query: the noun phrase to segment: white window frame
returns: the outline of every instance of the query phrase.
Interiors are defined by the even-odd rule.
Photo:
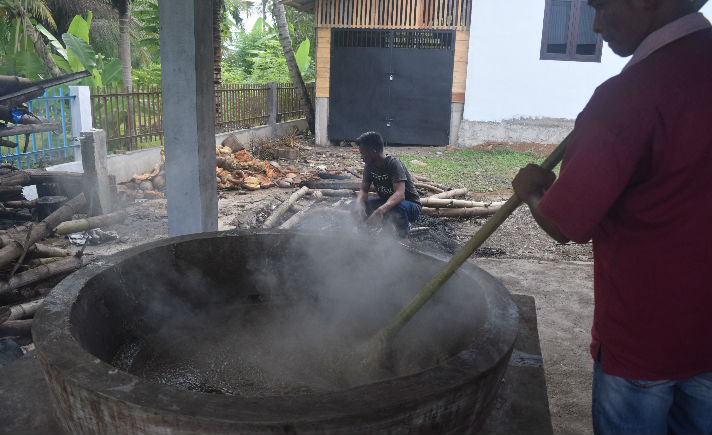
[[[566,53],[551,53],[547,52],[547,48],[552,0],[545,0],[545,10],[540,55],[541,60],[575,61],[584,62],[600,62],[602,51],[602,38],[600,34],[596,34],[596,44],[595,53],[591,55],[576,54],[576,50],[581,13],[581,4],[589,0],[571,0],[571,8],[569,18],[568,34],[566,47],[567,47]]]

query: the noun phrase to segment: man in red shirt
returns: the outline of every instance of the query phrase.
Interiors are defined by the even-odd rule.
[[[560,243],[593,241],[595,306],[591,350],[594,361],[593,400],[594,433],[712,433],[712,283],[708,268],[712,268],[712,26],[698,11],[704,1],[676,0],[588,0],[596,12],[594,27],[618,56],[634,55],[621,73],[600,85],[578,118],[558,177],[534,164],[522,169],[513,182],[514,191],[529,207],[534,217],[543,229]]]

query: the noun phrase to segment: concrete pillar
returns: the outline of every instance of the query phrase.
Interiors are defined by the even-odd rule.
[[[328,119],[329,97],[317,97],[315,100],[315,143],[321,146],[325,146],[329,145],[328,132]]]
[[[449,145],[457,147],[459,136],[460,125],[463,119],[464,103],[460,103],[453,102],[451,105],[451,113],[450,128]]]
[[[91,113],[91,107],[90,88],[87,86],[69,86],[69,95],[75,97],[71,104],[71,109],[70,113],[71,119],[71,133],[73,141],[73,145],[79,146],[80,134],[84,131],[89,131],[93,129],[93,123]],[[81,161],[81,153],[75,149],[74,156],[76,161]]]
[[[80,136],[80,146],[82,159],[83,173],[82,181],[83,187],[87,201],[90,206],[90,215],[96,215],[109,213],[113,210],[115,202],[112,188],[115,184],[109,174],[107,168],[107,139],[106,132],[102,130],[93,129],[89,131],[83,131]]]
[[[277,82],[267,82],[268,90],[267,102],[268,116],[268,126],[274,126],[277,122]]]
[[[217,197],[214,120],[212,21],[212,1],[198,0],[159,0],[160,43],[161,49],[163,116],[166,164],[167,200],[169,234],[173,236],[217,230]]]

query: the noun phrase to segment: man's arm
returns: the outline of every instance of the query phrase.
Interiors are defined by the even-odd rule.
[[[393,183],[394,192],[385,203],[375,210],[373,212],[368,218],[367,223],[372,224],[380,224],[386,212],[392,209],[405,199],[405,181],[399,181]]]
[[[527,204],[532,214],[536,221],[543,230],[556,241],[563,244],[568,242],[569,238],[563,234],[555,223],[542,215],[537,211],[537,207],[545,192],[553,183],[556,177],[553,172],[544,169],[537,165],[530,164],[522,168],[512,182],[515,193],[523,202]]]

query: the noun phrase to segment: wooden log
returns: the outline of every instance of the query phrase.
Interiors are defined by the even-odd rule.
[[[24,303],[2,308],[0,312],[0,323],[7,321],[27,319],[33,317],[35,313],[44,301],[44,297],[36,300]]]
[[[288,219],[281,224],[278,228],[281,229],[290,229],[294,227],[297,223],[301,221],[304,216],[310,211],[310,208],[307,206],[293,215]]]
[[[422,207],[421,213],[425,215],[443,217],[462,217],[485,216],[491,215],[497,212],[501,208],[498,206],[494,207],[482,207],[460,208],[452,209],[454,208],[436,208]]]
[[[496,203],[476,201],[461,200],[442,198],[434,198],[430,197],[428,198],[421,198],[421,203],[423,206],[437,208],[459,208],[482,207],[488,207],[501,205],[503,202]]]
[[[43,265],[16,275],[6,281],[0,281],[0,296],[4,296],[10,293],[12,290],[50,278],[56,275],[76,270],[90,262],[86,257],[80,257],[73,256],[49,264]]]
[[[419,182],[414,182],[415,187],[436,192],[436,193],[440,193],[444,192],[444,189],[442,189],[431,184]]]
[[[67,258],[63,256],[61,257],[50,257],[36,258],[28,260],[26,263],[29,268],[31,268],[51,263],[65,258]]]
[[[306,194],[310,190],[305,186],[295,192],[272,213],[263,224],[263,228],[273,228],[276,224],[279,218],[300,198]]]
[[[4,209],[6,210],[0,210],[0,219],[5,219],[25,222],[33,220],[32,216],[26,213],[22,213],[15,211]]]
[[[356,191],[347,189],[313,189],[312,192],[319,192],[325,196],[344,197],[348,197],[356,195]]]
[[[28,246],[31,246],[48,236],[55,227],[70,218],[77,212],[87,204],[83,192],[64,204],[64,205],[51,214],[41,222],[33,226],[27,239]],[[25,246],[17,240],[13,239],[8,241],[0,250],[0,267],[3,267],[18,258],[23,253]]]
[[[122,222],[126,219],[127,215],[126,211],[121,210],[112,213],[76,220],[68,221],[60,223],[54,230],[55,234],[60,235],[64,235],[110,225]]]
[[[451,198],[464,196],[467,194],[468,190],[467,188],[463,188],[461,189],[454,189],[431,195],[429,198]]]
[[[36,198],[35,200],[27,200],[11,201],[7,201],[5,204],[6,207],[11,208],[26,208],[30,209],[35,207],[37,202]]]
[[[0,186],[0,201],[4,202],[7,201],[22,199],[22,186],[16,185],[11,186]]]
[[[25,320],[9,320],[1,324],[0,325],[0,337],[30,337],[31,335],[32,319]]]
[[[360,189],[361,181],[359,180],[306,180],[299,184],[307,187],[310,189],[345,189],[358,191]]]
[[[0,129],[0,137],[5,137],[28,134],[52,131],[58,131],[62,128],[60,123],[41,123],[43,124],[22,125],[14,127],[9,127]]]
[[[415,180],[422,182],[430,183],[433,181],[426,176],[421,174],[419,174],[411,173],[411,177]]]
[[[0,186],[18,186],[16,185],[24,186],[32,185],[30,176],[27,172],[19,170],[21,171],[16,171],[6,174],[0,176]]]
[[[74,172],[62,172],[48,171],[40,169],[29,169],[24,171],[30,175],[31,184],[36,184],[57,183],[61,184],[70,183],[77,183],[81,184],[83,175],[82,173]]]
[[[4,295],[1,298],[3,304],[11,304],[18,303],[40,297],[43,297],[49,294],[52,288],[45,285],[41,287],[28,286],[15,289]],[[60,275],[55,279],[58,279],[62,276]]]
[[[60,257],[64,257],[72,255],[72,252],[64,249],[52,246],[37,243],[29,250],[28,255],[31,258],[37,258]]]

